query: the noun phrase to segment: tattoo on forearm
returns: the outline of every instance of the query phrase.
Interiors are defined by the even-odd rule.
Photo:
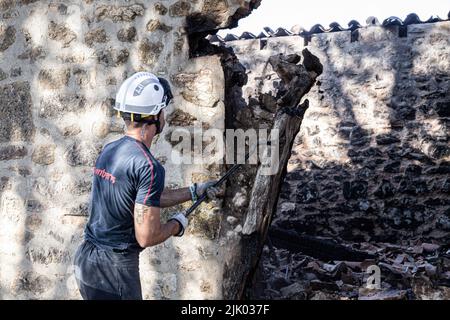
[[[145,207],[140,205],[136,205],[134,211],[135,222],[138,224],[142,224],[144,220],[145,208]]]

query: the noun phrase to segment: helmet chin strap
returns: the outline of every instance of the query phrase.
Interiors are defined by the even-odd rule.
[[[156,130],[155,134],[160,134],[162,130],[161,129],[161,125],[159,117],[160,117],[161,113],[159,113],[156,120],[153,120],[145,122],[141,129],[141,133],[140,135],[142,140],[144,140],[144,136],[145,130],[147,125],[151,124],[155,124],[156,128]]]

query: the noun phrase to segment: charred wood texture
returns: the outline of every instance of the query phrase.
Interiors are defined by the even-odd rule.
[[[275,211],[280,191],[280,187],[285,175],[287,163],[290,157],[294,140],[300,129],[304,114],[309,105],[307,100],[300,104],[302,99],[309,91],[322,71],[322,66],[317,58],[306,49],[302,52],[303,58],[296,54],[287,56],[282,54],[270,57],[268,61],[268,68],[272,68],[273,72],[271,82],[277,83],[270,97],[266,94],[256,98],[254,103],[259,107],[268,111],[273,110],[271,120],[266,118],[260,121],[251,108],[243,103],[243,99],[239,100],[236,96],[242,96],[241,85],[246,82],[245,75],[240,65],[233,59],[231,54],[223,60],[225,64],[225,78],[238,80],[240,86],[233,83],[227,85],[227,96],[234,102],[227,106],[227,127],[240,128],[257,128],[263,123],[271,129],[277,129],[279,134],[278,141],[271,141],[279,150],[278,165],[271,173],[267,175],[267,168],[273,165],[271,157],[263,157],[256,171],[249,169],[245,174],[250,186],[250,190],[247,197],[248,203],[242,232],[243,236],[241,240],[241,254],[225,267],[225,272],[228,276],[223,286],[224,298],[241,298],[244,294],[246,285],[251,281],[260,257],[272,216]],[[242,210],[236,209],[230,198],[229,205],[224,210],[235,213]],[[271,102],[270,106],[264,105],[265,100]],[[270,141],[274,137],[269,137]]]
[[[310,71],[302,64],[299,64],[300,60],[299,56],[295,54],[286,56],[282,55],[273,56],[269,59],[269,63],[281,79],[281,83],[278,93],[277,110],[274,121],[273,128],[279,130],[279,163],[277,173],[268,176],[265,171],[260,168],[256,176],[253,188],[249,206],[243,230],[244,234],[249,235],[255,232],[265,235],[279,195],[279,190],[291,152],[294,139],[299,131],[305,110],[308,105],[308,102],[299,105],[301,99],[312,87],[322,67],[319,61],[315,59],[315,64],[309,67]],[[303,52],[303,56],[310,57],[310,52],[306,48]],[[294,112],[297,111],[297,116],[291,116],[288,112]],[[268,157],[267,161],[272,161]]]
[[[269,231],[268,236],[272,244],[273,245],[278,248],[283,248],[295,253],[300,253],[325,261],[335,260],[342,261],[363,261],[369,259],[375,259],[375,256],[365,252],[354,250],[330,240],[319,239],[319,238],[307,235],[302,235],[293,230],[287,230],[275,227],[271,227]]]

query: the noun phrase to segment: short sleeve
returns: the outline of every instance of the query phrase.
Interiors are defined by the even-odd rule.
[[[161,196],[164,186],[164,172],[162,172],[158,166],[153,163],[145,166],[139,171],[137,179],[138,186],[137,187],[137,193],[135,202],[143,205],[155,207],[160,207],[160,200]]]

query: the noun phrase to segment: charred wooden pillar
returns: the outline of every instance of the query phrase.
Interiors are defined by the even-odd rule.
[[[242,219],[243,225],[240,238],[230,241],[228,248],[224,248],[225,258],[223,293],[224,298],[243,298],[245,286],[252,278],[261,254],[263,246],[278,199],[281,185],[286,171],[287,163],[290,157],[293,143],[302,123],[303,117],[309,105],[307,100],[300,104],[301,100],[309,91],[314,84],[316,79],[322,72],[322,66],[318,59],[306,49],[302,52],[303,58],[296,54],[287,56],[282,54],[270,57],[267,68],[272,69],[273,73],[269,78],[276,86],[275,90],[271,95],[263,94],[256,98],[247,107],[243,101],[240,86],[233,83],[228,84],[226,96],[229,97],[227,128],[258,128],[262,121],[266,128],[270,128],[273,136],[275,128],[279,137],[270,136],[271,145],[268,149],[278,147],[278,164],[275,169],[268,173],[267,167],[273,166],[273,157],[267,156],[260,159],[259,165],[251,167],[239,176],[231,180],[227,188],[227,197],[224,208],[225,214],[237,216]],[[225,79],[240,79],[235,74],[242,74],[236,66],[236,61],[229,56],[224,59]],[[238,207],[236,196],[237,192],[242,192],[244,200],[240,201],[249,205]],[[255,111],[253,107],[265,109],[265,117],[261,117],[261,113]],[[271,117],[267,115],[270,110]]]

